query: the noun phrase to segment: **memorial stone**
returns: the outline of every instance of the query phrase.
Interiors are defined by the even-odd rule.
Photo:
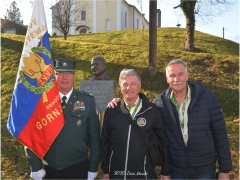
[[[116,95],[116,82],[112,80],[92,80],[90,81],[80,81],[80,91],[84,91],[89,93],[94,96],[98,112],[105,112],[108,102],[110,102]]]

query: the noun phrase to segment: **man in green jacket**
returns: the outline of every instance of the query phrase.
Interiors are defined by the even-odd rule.
[[[75,75],[75,61],[67,59],[55,59],[55,74],[59,89],[59,95],[62,103],[62,107],[65,121],[64,126],[52,144],[42,161],[29,149],[25,147],[26,154],[31,170],[31,176],[34,180],[41,179],[45,176],[45,179],[84,179],[93,180],[97,175],[97,169],[100,158],[100,126],[99,119],[97,115],[95,102],[93,96],[87,93],[79,91],[73,88],[73,86]],[[90,153],[88,158],[88,152],[90,148]],[[44,167],[41,165],[44,164]]]

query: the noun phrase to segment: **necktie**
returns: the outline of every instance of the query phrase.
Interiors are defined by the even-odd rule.
[[[66,101],[64,101],[68,98],[65,96],[63,96],[62,99],[62,107],[64,111],[66,106]]]

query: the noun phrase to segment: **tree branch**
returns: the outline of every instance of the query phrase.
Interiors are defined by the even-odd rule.
[[[181,7],[181,4],[178,5],[172,8],[175,9]]]

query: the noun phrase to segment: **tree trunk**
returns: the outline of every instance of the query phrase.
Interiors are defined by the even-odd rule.
[[[157,70],[156,62],[157,46],[157,28],[156,23],[157,5],[157,0],[149,0],[149,34],[149,68],[148,70],[150,74],[156,74]]]
[[[195,16],[194,9],[195,11],[196,0],[191,0],[193,1],[183,1],[181,5],[181,7],[186,19],[186,32],[185,45],[184,49],[187,51],[189,51],[193,52],[195,50],[194,43],[194,39],[195,21]]]
[[[64,33],[64,40],[67,40],[67,33]]]

